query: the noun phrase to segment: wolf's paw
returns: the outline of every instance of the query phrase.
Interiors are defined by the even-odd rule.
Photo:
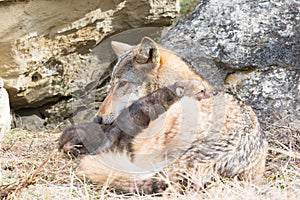
[[[130,190],[129,192],[133,194],[151,195],[156,194],[160,194],[165,191],[168,186],[167,185],[165,182],[166,181],[151,178],[146,180],[132,181],[130,185],[131,185]]]
[[[209,93],[206,88],[204,84],[201,81],[193,79],[185,79],[187,80],[182,80],[178,81],[174,84],[174,88],[176,95],[180,97],[184,96],[188,96],[196,98],[198,100],[204,99],[210,97]]]

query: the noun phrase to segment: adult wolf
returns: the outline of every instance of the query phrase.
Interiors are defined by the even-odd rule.
[[[194,140],[189,144],[176,162],[166,165],[167,173],[171,179],[176,177],[180,180],[185,179],[188,173],[212,173],[216,172],[221,176],[230,178],[237,177],[241,179],[253,180],[259,178],[263,175],[267,148],[267,143],[256,116],[252,109],[244,103],[237,100],[232,96],[223,92],[217,92],[209,98],[199,101],[195,107],[198,113],[192,114],[193,110],[183,111],[181,125],[183,127],[189,126],[193,127]],[[111,81],[111,90],[102,104],[95,119],[98,123],[109,124],[113,122],[120,113],[136,100],[158,89],[173,84],[177,81],[188,79],[194,79],[200,81],[207,89],[211,94],[213,89],[210,85],[196,73],[192,69],[182,58],[171,51],[159,45],[149,38],[145,37],[138,46],[131,46],[123,43],[113,42],[112,47],[118,56],[118,61],[113,70]],[[89,166],[96,165],[97,160],[87,159],[82,161],[79,170],[87,172],[87,177],[95,181],[101,173],[96,167],[89,168]],[[132,151],[145,155],[149,149],[153,150],[153,146],[147,146],[146,140],[145,143],[132,149]],[[161,141],[157,141],[158,148],[164,148],[169,145],[173,145],[168,141],[171,137],[161,137]],[[161,130],[160,135],[176,134],[176,131]],[[155,157],[152,157],[151,163],[155,163]],[[199,183],[199,179],[193,181]]]

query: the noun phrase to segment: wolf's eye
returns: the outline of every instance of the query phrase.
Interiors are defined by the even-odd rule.
[[[127,83],[126,81],[125,81],[121,81],[120,83],[119,81],[118,88],[120,88],[124,87]]]

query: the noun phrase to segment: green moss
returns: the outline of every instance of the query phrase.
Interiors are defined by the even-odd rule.
[[[180,3],[180,13],[178,17],[177,17],[173,20],[173,24],[176,24],[179,20],[183,18],[188,14],[195,9],[197,5],[202,1],[200,0],[181,0]]]
[[[202,0],[181,0],[180,3],[180,16],[183,17],[185,16],[193,10],[201,1]]]

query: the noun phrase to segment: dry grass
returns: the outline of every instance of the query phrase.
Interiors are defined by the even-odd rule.
[[[299,130],[294,130],[287,127],[279,127],[274,125],[267,131],[270,139],[270,148],[266,171],[263,184],[257,184],[232,180],[218,180],[207,188],[200,191],[188,191],[184,194],[173,193],[171,194],[164,194],[159,197],[149,196],[133,195],[129,196],[116,194],[110,191],[105,187],[97,186],[84,181],[79,180],[74,174],[73,170],[76,165],[76,161],[72,160],[69,156],[61,153],[57,153],[51,158],[37,175],[32,185],[22,189],[19,195],[12,192],[9,196],[10,199],[112,199],[300,199],[300,177]],[[42,132],[31,132],[15,129],[5,136],[2,147],[1,156],[3,179],[4,186],[15,184],[17,182],[22,182],[40,166],[55,147],[60,133]]]

